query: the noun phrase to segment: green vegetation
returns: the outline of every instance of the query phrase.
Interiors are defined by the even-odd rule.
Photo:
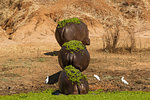
[[[45,62],[47,60],[45,58],[41,57],[36,60],[39,62]]]
[[[66,19],[62,21],[59,21],[58,24],[58,28],[60,28],[64,27],[67,23],[72,23],[70,22],[77,24],[79,24],[81,22],[80,19],[79,19],[75,17],[75,18]]]
[[[86,76],[84,75],[77,69],[71,65],[68,66],[67,65],[64,69],[70,81],[71,80],[74,84],[76,81],[79,85],[81,83],[80,80],[82,79],[86,79]]]
[[[108,92],[98,91],[100,90],[96,91],[90,91],[88,94],[84,95],[52,95],[53,90],[46,90],[46,91],[38,93],[32,93],[32,92],[25,94],[18,94],[6,96],[0,96],[0,100],[63,100],[61,99],[66,100],[150,100],[150,92],[140,92],[142,91],[136,92],[129,91],[117,92]]]
[[[72,50],[77,52],[81,50],[84,50],[85,48],[85,47],[82,43],[81,41],[76,40],[72,40],[68,42],[66,42],[61,46],[66,47],[66,50]]]

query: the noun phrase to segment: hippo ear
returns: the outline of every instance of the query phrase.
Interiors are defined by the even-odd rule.
[[[86,45],[90,45],[90,40],[87,36],[85,40],[84,38],[83,44]]]
[[[90,39],[88,37],[86,40],[86,45],[90,45]]]

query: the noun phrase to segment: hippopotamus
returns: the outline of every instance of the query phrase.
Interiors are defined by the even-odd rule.
[[[80,78],[80,83],[76,82],[74,82],[70,79],[65,70],[65,68],[60,74],[58,81],[58,83],[59,89],[61,93],[69,95],[67,94],[84,94],[88,93],[89,89],[89,87],[87,79],[84,77],[81,79]],[[80,71],[76,74],[80,74],[81,72]],[[71,72],[74,74],[74,72],[70,71]]]
[[[72,48],[68,49],[69,46],[65,46],[65,45],[62,46],[60,52],[59,50],[58,59],[59,63],[62,69],[66,68],[65,67],[65,66],[72,65],[76,68],[80,70],[81,72],[85,70],[88,66],[90,61],[90,57],[89,53],[86,48],[87,47],[83,46],[82,41],[81,43],[80,41],[81,45],[80,46],[73,43],[74,42],[76,41],[74,40],[67,42],[64,44],[68,44],[72,45],[69,47],[73,47],[73,49]],[[81,49],[79,49],[79,47],[83,47],[82,46],[84,47]],[[76,50],[73,50],[74,48]]]
[[[71,40],[77,40],[81,41],[84,45],[90,45],[89,32],[86,24],[81,21],[79,23],[75,23],[70,21],[70,22],[67,23],[67,21],[63,27],[59,27],[61,26],[58,24],[55,31],[55,37],[60,46],[61,46],[66,42],[70,41]]]

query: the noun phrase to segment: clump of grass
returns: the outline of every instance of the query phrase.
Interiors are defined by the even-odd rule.
[[[76,24],[80,24],[81,21],[79,21],[81,20],[75,17],[74,18],[66,19],[62,21],[59,21],[58,24],[58,28],[60,28],[64,27],[67,23],[71,23],[71,22]]]
[[[70,40],[72,41],[66,42],[61,46],[66,47],[66,50],[72,50],[77,52],[81,50],[84,50],[85,48],[85,47],[82,43],[81,41],[74,40]]]
[[[77,69],[71,65],[67,66],[64,68],[67,75],[70,81],[71,79],[72,83],[78,82],[76,83],[80,84],[81,83],[81,79],[86,79],[86,76],[84,75]]]
[[[45,62],[47,60],[44,58],[40,57],[40,59],[39,57],[37,61],[40,62]]]

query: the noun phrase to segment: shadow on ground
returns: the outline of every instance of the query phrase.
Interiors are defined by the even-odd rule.
[[[58,72],[50,76],[48,76],[48,80],[47,84],[53,84],[58,82],[59,74],[60,76],[61,71]]]
[[[58,90],[57,90],[53,92],[52,95],[60,95],[62,93]]]
[[[53,56],[58,56],[59,52],[60,51],[52,51],[54,52],[50,52],[44,53],[44,55]]]

